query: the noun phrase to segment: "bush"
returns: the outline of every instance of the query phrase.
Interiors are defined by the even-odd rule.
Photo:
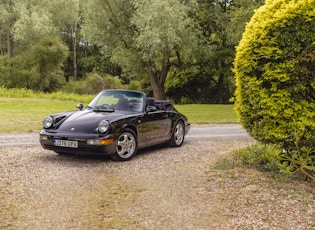
[[[64,73],[62,69],[62,66],[68,55],[68,49],[58,38],[50,37],[45,37],[21,53],[16,54],[10,61],[7,57],[0,57],[0,85],[9,88],[26,88],[38,91],[52,92],[56,90],[65,83]]]
[[[234,163],[246,165],[261,168],[265,170],[271,171],[274,172],[279,172],[279,164],[278,166],[279,161],[279,157],[281,152],[279,147],[274,145],[258,144],[256,144],[240,150],[238,150],[233,152],[233,159]]]
[[[283,172],[290,174],[292,173],[305,175],[306,179],[311,179],[315,180],[315,149],[311,147],[307,147],[303,146],[304,147],[294,149],[288,152],[285,150],[279,155],[278,166],[282,171]]]
[[[107,75],[104,77],[97,73],[93,72],[94,73],[89,73],[85,79],[77,81],[71,81],[66,84],[62,89],[62,91],[71,93],[84,94],[96,94],[100,92],[102,90],[113,88],[123,88],[123,86],[119,79],[109,75]]]
[[[33,78],[33,81],[30,88],[32,89],[39,90],[46,92],[52,92],[60,88],[65,82],[64,73],[62,69],[63,62],[65,61],[68,56],[69,52],[67,47],[57,38],[52,37],[48,37],[40,40],[38,44],[34,45],[32,49],[34,65],[33,69],[35,69],[38,76]]]
[[[249,147],[239,150],[232,152],[232,159],[234,164],[239,165],[239,164],[251,167],[253,167],[273,172],[274,173],[278,173],[280,172],[289,175],[297,175],[306,179],[311,179],[315,180],[315,157],[313,148],[303,147],[298,150],[291,150],[289,155],[287,151],[276,145],[260,144],[255,144]]]
[[[0,97],[11,98],[36,98],[51,99],[55,99],[65,101],[70,101],[86,103],[90,102],[95,96],[95,95],[80,94],[76,94],[57,92],[49,93],[37,92],[29,89],[21,88],[10,88],[10,89],[3,87],[0,86]]]
[[[78,81],[71,81],[66,84],[62,89],[62,91],[70,93],[83,94],[96,94],[103,90],[110,89],[126,89],[142,91],[142,85],[141,81],[130,81],[129,84],[125,85],[122,84],[120,78],[109,75],[103,76],[95,72],[91,73],[89,73],[85,79]]]
[[[242,39],[237,48],[234,70],[236,79],[235,105],[240,121],[246,130],[256,139],[264,143],[280,144],[282,148],[286,149],[286,155],[292,157],[296,151],[301,151],[301,147],[308,146],[314,150],[315,136],[315,87],[314,83],[315,75],[315,0],[298,1],[294,0],[266,0],[265,5],[258,9],[247,26]]]

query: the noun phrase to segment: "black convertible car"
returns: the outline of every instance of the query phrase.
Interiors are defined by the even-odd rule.
[[[60,113],[46,117],[43,123],[44,128],[40,133],[40,142],[43,148],[55,151],[60,154],[75,153],[90,153],[111,155],[113,159],[122,161],[131,159],[136,153],[138,149],[163,143],[167,143],[171,146],[179,147],[183,144],[184,138],[191,127],[184,115],[180,114],[168,100],[156,100],[147,97],[144,93],[135,91],[125,90],[104,90],[97,95],[88,106],[84,110],[82,104],[77,105],[78,110]]]

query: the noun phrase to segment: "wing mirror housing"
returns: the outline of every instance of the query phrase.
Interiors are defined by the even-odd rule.
[[[154,112],[158,109],[154,106],[147,106],[146,111],[147,113],[152,112]]]
[[[83,109],[83,105],[84,104],[81,103],[77,104],[76,108],[79,110],[82,110]]]

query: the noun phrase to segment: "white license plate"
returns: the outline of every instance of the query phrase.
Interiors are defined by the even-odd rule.
[[[56,138],[53,142],[54,145],[56,146],[65,147],[74,148],[78,148],[78,142],[76,141],[60,140],[56,140]]]

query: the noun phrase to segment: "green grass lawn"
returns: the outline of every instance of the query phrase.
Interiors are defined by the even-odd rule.
[[[186,115],[189,121],[193,124],[219,124],[238,123],[237,118],[236,112],[234,110],[234,105],[228,104],[230,105],[212,104],[189,104],[185,105],[177,105],[175,106],[178,111]]]
[[[0,97],[0,132],[20,132],[37,131],[41,129],[43,120],[47,115],[64,111],[72,110],[76,109],[76,102],[47,99],[25,98],[4,98]]]
[[[27,98],[16,98],[0,97],[0,132],[29,132],[41,130],[43,119],[48,115],[60,112],[72,110],[76,110],[76,105],[78,102],[53,99]],[[237,123],[237,118],[232,105],[220,105],[198,104],[191,104],[189,105],[176,105],[177,110],[187,116],[191,124],[214,124]]]

